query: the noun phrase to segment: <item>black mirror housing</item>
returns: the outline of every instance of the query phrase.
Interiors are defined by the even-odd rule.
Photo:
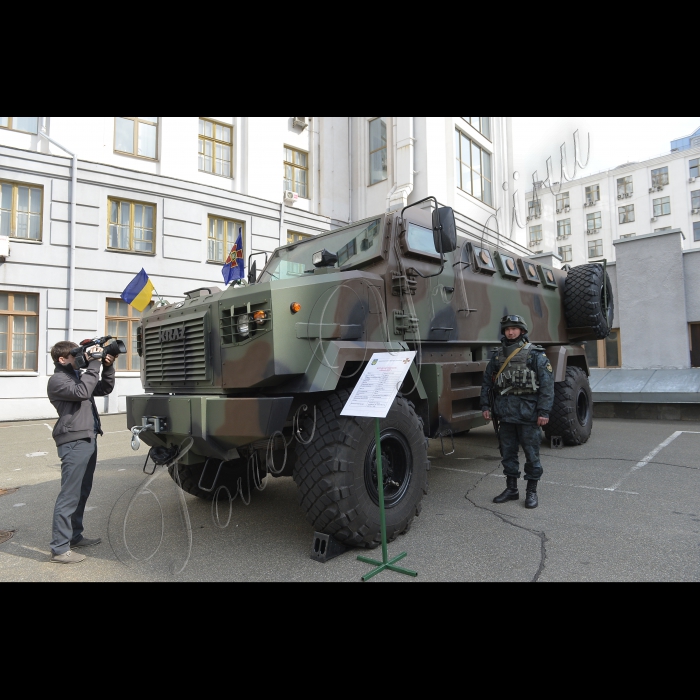
[[[454,252],[457,248],[457,231],[454,210],[448,207],[443,207],[433,211],[433,224],[435,248],[438,253],[442,251],[442,253]]]

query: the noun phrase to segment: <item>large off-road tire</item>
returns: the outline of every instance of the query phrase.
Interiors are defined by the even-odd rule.
[[[344,417],[340,415],[350,396],[351,391],[340,391],[318,403],[316,431],[311,445],[298,445],[294,479],[299,488],[301,505],[309,522],[317,532],[330,535],[349,546],[374,549],[381,544],[380,516],[376,472],[376,444],[374,420]],[[423,423],[410,402],[402,398],[397,398],[388,417],[381,422],[382,448],[384,473],[388,540],[392,541],[409,530],[415,517],[421,513],[422,501],[428,490],[428,473],[430,465]],[[303,427],[305,435],[313,432],[313,420],[307,420]]]
[[[214,489],[211,493],[199,488],[200,482],[205,465],[204,463],[193,465],[178,464],[169,466],[169,473],[172,479],[187,493],[208,502],[213,500],[220,486],[224,486],[228,489],[232,498],[236,496],[239,477],[243,476],[243,488],[247,489],[244,467],[230,463],[224,466]],[[214,486],[214,480],[216,476],[219,464],[214,460],[210,463],[203,486],[207,488]],[[176,467],[178,471],[176,476]]]
[[[545,433],[548,439],[555,437],[562,437],[566,446],[579,446],[587,443],[592,433],[593,421],[593,396],[589,381],[585,372],[579,368],[573,367],[567,369],[565,382],[555,384],[555,400],[549,423],[545,428]]]
[[[591,328],[597,339],[604,339],[608,337],[612,329],[614,320],[614,303],[612,285],[603,265],[595,264],[590,264],[577,267],[570,270],[567,276],[564,299],[568,328]],[[608,304],[607,311],[605,307],[606,287]]]

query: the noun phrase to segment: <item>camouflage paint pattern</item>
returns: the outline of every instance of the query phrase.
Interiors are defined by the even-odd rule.
[[[440,272],[440,256],[425,245],[432,237],[430,212],[415,208],[408,211],[404,222],[396,212],[277,250],[258,284],[196,291],[183,302],[157,309],[145,316],[139,335],[142,381],[147,395],[127,399],[129,428],[142,424],[143,417],[166,417],[169,429],[162,435],[144,433],[142,439],[149,445],[171,444],[191,435],[196,443],[187,460],[192,464],[209,457],[230,459],[250,453],[252,444],[282,432],[290,435],[293,415],[305,406],[308,411],[328,392],[353,385],[374,352],[417,350],[417,363],[402,389],[423,417],[429,438],[450,430],[456,433],[486,424],[480,412],[480,393],[484,373],[493,350],[500,344],[500,318],[511,313],[523,316],[529,325],[531,342],[545,346],[557,380],[562,382],[568,365],[575,364],[589,371],[583,348],[569,344],[563,301],[566,272],[548,269],[524,257],[528,253],[507,242],[497,250],[474,239],[460,238],[457,250],[446,254],[442,274],[430,279],[420,278]],[[350,247],[364,250],[361,264],[313,270],[311,255],[325,248],[334,254],[342,242],[341,263]],[[301,253],[309,259],[297,277],[277,279],[272,273],[284,254]],[[262,324],[251,323],[252,334],[246,339],[236,331],[240,317],[252,318],[257,311],[266,314]],[[355,243],[351,237],[366,224],[372,229],[372,241],[364,230]],[[293,303],[302,306],[296,314],[292,309]]]

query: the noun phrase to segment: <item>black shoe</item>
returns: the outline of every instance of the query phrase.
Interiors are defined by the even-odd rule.
[[[493,503],[500,504],[512,501],[520,501],[520,496],[518,488],[518,479],[513,477],[507,477],[507,489],[501,495],[494,499]]]
[[[525,506],[528,509],[533,510],[538,508],[539,504],[537,491],[538,487],[538,481],[529,481],[528,483],[527,490]]]

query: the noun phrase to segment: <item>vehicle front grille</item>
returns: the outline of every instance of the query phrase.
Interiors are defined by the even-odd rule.
[[[208,345],[207,338],[206,316],[182,318],[170,323],[144,328],[144,339],[146,384],[151,386],[164,385],[180,385],[193,382],[208,382],[210,378],[208,369],[207,352]]]

